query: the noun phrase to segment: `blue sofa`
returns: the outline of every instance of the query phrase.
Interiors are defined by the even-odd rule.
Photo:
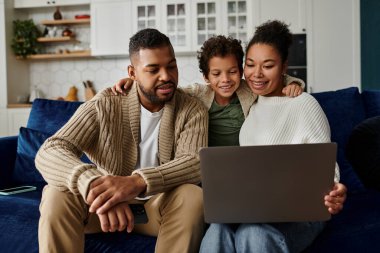
[[[332,133],[332,141],[338,142],[338,155],[337,160],[341,170],[341,181],[349,188],[348,197],[343,211],[331,219],[324,230],[309,248],[304,252],[380,252],[380,192],[365,187],[345,157],[345,148],[350,134],[355,126],[366,119],[380,114],[380,91],[365,91],[360,94],[357,88],[348,88],[342,90],[312,94],[320,103],[328,118]],[[8,196],[0,196],[0,251],[5,253],[10,252],[38,252],[38,225],[39,213],[38,209],[42,189],[45,183],[43,179],[34,166],[34,157],[42,142],[60,128],[71,116],[81,103],[75,102],[68,102],[37,99],[33,104],[29,119],[26,128],[21,128],[18,136],[0,138],[0,188],[4,188],[19,185],[34,185],[38,187],[38,191]],[[153,252],[156,238],[134,234],[121,233],[103,233],[86,235],[85,252]],[[86,160],[85,156],[81,158]]]

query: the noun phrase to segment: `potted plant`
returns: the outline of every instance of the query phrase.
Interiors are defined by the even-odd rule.
[[[40,47],[36,39],[41,36],[41,32],[34,23],[32,19],[27,20],[13,20],[13,33],[12,44],[11,46],[16,56],[20,56],[25,59],[28,55],[39,53]]]

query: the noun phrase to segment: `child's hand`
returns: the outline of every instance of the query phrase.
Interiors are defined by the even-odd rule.
[[[292,82],[292,83],[283,88],[282,93],[289,97],[296,97],[300,95],[303,91],[302,87],[298,84],[294,82]]]
[[[119,93],[123,95],[126,95],[125,90],[129,89],[133,83],[133,80],[129,78],[125,78],[120,80],[111,88],[114,95],[118,95]]]
[[[325,199],[325,205],[328,209],[328,211],[332,214],[336,214],[340,212],[343,208],[343,205],[346,199],[347,188],[342,184],[340,183],[335,183],[333,190],[329,192],[329,194],[325,196],[324,201]]]

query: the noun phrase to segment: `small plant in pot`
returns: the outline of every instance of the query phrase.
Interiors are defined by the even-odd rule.
[[[27,20],[13,20],[13,33],[12,44],[11,46],[16,56],[20,56],[25,59],[28,55],[30,55],[39,53],[40,47],[36,39],[41,36],[41,32],[34,23],[32,19]]]

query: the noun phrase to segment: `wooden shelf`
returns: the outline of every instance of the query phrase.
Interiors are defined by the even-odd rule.
[[[27,57],[27,59],[32,60],[40,60],[59,59],[78,58],[82,58],[91,57],[91,51],[89,50],[85,50],[81,51],[73,51],[69,53],[55,54],[41,54],[31,55]]]
[[[44,43],[55,42],[70,42],[68,41],[76,42],[77,40],[73,37],[68,36],[64,36],[62,37],[43,37],[37,38],[37,41],[40,42]]]
[[[31,108],[32,106],[31,102],[30,104],[21,103],[19,104],[9,104],[8,103],[7,108]]]
[[[86,24],[90,24],[90,18],[86,19],[71,19],[53,20],[44,20],[40,23],[43,25],[65,25]]]

